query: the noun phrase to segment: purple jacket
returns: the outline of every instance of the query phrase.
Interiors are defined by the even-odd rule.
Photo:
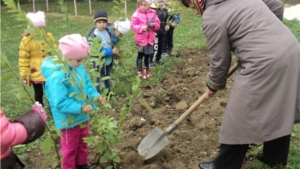
[[[149,8],[149,10],[148,11],[144,11],[139,8],[134,12],[133,16],[132,14],[131,28],[135,33],[135,41],[138,45],[142,46],[146,46],[148,44],[153,45],[156,37],[154,32],[160,28],[160,21],[157,15],[155,10]],[[143,26],[147,26],[149,22],[153,21],[155,25],[154,27],[147,30],[148,31],[143,31],[142,28]]]

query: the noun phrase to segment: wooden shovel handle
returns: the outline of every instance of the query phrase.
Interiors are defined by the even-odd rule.
[[[205,94],[207,93],[205,93],[194,103],[193,104],[193,105],[180,116],[175,122],[177,125],[179,124],[192,112],[205,100],[206,95]],[[228,73],[228,76],[226,77],[229,77],[236,71],[238,67],[237,63],[233,65],[230,69]]]

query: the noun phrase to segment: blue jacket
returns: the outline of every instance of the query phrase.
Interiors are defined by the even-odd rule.
[[[100,51],[100,52],[104,51],[103,57],[109,57],[113,55],[112,49],[113,49],[113,46],[117,44],[119,40],[114,33],[114,31],[112,27],[108,26],[107,25],[106,30],[109,34],[110,35],[112,44],[111,43],[112,48],[107,48],[102,47]],[[87,37],[88,40],[90,38],[88,37],[94,38],[97,36],[94,33],[94,32],[96,28],[95,26],[89,33]],[[100,41],[101,43],[101,38]]]
[[[72,128],[79,125],[79,124],[87,121],[90,119],[90,115],[82,112],[81,110],[82,106],[89,104],[84,100],[80,100],[75,98],[81,94],[79,88],[71,84],[70,81],[65,79],[72,77],[67,73],[61,72],[62,65],[53,63],[53,59],[57,56],[53,56],[51,57],[46,57],[41,67],[42,74],[46,79],[46,83],[45,87],[46,95],[50,105],[56,127],[60,129],[65,129]],[[83,82],[83,89],[86,96],[90,101],[92,106],[95,110],[99,109],[93,103],[94,98],[100,95],[92,84],[90,79],[83,65],[80,65],[74,69],[76,76],[76,82],[79,86],[81,79]],[[73,72],[73,68],[69,67],[69,70]]]

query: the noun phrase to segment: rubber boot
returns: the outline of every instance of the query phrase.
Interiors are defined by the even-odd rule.
[[[144,69],[144,73],[143,78],[144,79],[152,78],[152,73],[151,75],[149,67],[145,67]]]
[[[137,71],[137,76],[141,78],[143,78],[144,72],[143,74],[143,69],[142,68],[138,68]]]
[[[76,169],[96,169],[96,167],[91,165],[86,164],[86,165],[79,166],[78,164],[76,167]]]

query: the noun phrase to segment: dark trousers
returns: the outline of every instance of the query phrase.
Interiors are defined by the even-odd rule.
[[[156,60],[155,58],[156,62],[159,62],[161,58],[162,53],[163,37],[165,35],[161,34],[156,36],[158,37],[158,48],[156,56]]]
[[[167,32],[163,37],[163,42],[162,53],[168,53],[169,50],[170,52],[173,48],[173,39],[174,29],[171,25],[170,28]]]
[[[105,62],[102,66],[100,70],[100,77],[98,77],[97,76],[96,81],[98,84],[96,87],[97,91],[100,93],[101,93],[100,86],[101,82],[101,78],[108,76],[111,77],[112,73],[113,65],[113,59],[112,61],[109,65],[105,65]],[[109,79],[103,81],[105,88],[110,90],[111,86],[112,88],[111,80]],[[93,63],[93,68],[99,70],[99,66],[94,62]]]
[[[216,169],[241,169],[242,164],[247,151],[249,147],[249,145],[248,144],[240,145],[233,145],[221,144],[220,152],[218,156],[214,159],[213,163],[214,163]],[[281,137],[270,141],[264,142],[263,147],[263,154],[264,162],[269,165],[273,166],[277,165],[281,165],[280,164],[285,166],[287,163],[290,140],[290,136],[292,135],[286,135],[288,136]]]
[[[141,52],[138,52],[137,60],[136,61],[137,69],[142,69],[142,65],[143,59],[144,57],[144,65],[145,67],[149,67],[149,62],[152,55],[153,58],[153,54],[151,54],[147,55]]]
[[[45,83],[41,83],[37,84],[32,83],[34,89],[35,101],[37,101],[44,106],[43,100],[43,96],[44,90],[43,92],[44,84]]]

